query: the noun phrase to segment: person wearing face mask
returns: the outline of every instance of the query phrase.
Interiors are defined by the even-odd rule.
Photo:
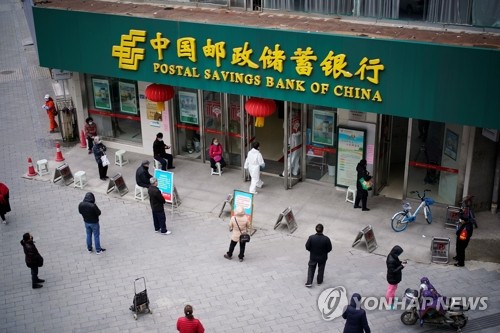
[[[152,176],[149,172],[149,166],[150,162],[147,160],[143,160],[140,167],[136,170],[136,181],[137,185],[145,188],[149,188],[151,184],[150,185],[150,180]]]
[[[166,153],[165,149],[170,149],[170,146],[167,146],[163,141],[163,133],[159,132],[156,136],[156,138],[153,144],[153,149],[154,159],[160,162],[162,166],[162,170],[165,171],[168,169],[174,169],[173,162],[173,156],[170,154]]]
[[[217,165],[217,163],[221,163],[220,164],[221,171],[226,165],[226,164],[223,157],[223,149],[221,143],[220,145],[217,138],[213,138],[209,149],[209,153],[211,168],[215,171],[213,172],[218,172]]]
[[[92,117],[88,117],[84,126],[84,133],[87,140],[88,155],[89,154],[93,153],[92,152],[94,138],[97,134],[97,127],[95,123],[94,122]]]
[[[255,140],[252,144],[252,149],[248,153],[247,157],[244,164],[244,167],[248,172],[251,178],[251,184],[250,182],[249,192],[253,194],[257,194],[256,189],[257,187],[260,188],[262,187],[264,183],[260,178],[261,169],[265,169],[265,163],[262,155],[259,150],[261,144]]]

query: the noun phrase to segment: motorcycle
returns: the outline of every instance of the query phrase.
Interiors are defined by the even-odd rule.
[[[428,307],[436,298],[422,296],[422,285],[420,291],[415,289],[407,288],[404,294],[405,305],[405,310],[400,318],[403,324],[408,325],[414,325],[420,318],[420,323],[421,327],[425,323],[439,326],[444,325],[448,325],[460,332],[466,326],[468,319],[465,312],[469,310],[469,307],[458,303],[452,298],[448,299],[437,294],[440,298],[437,308]],[[422,315],[422,309],[424,310]]]

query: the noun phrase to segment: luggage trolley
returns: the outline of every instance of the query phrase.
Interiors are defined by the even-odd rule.
[[[144,277],[141,277],[134,280],[134,294],[133,303],[129,309],[135,313],[133,315],[135,320],[137,320],[139,314],[143,313],[147,313],[152,314],[152,312],[149,306],[149,300],[147,295],[146,282]],[[138,293],[137,290],[137,283],[139,280],[143,280],[144,289]]]

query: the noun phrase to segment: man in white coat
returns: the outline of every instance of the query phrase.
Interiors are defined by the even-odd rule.
[[[262,155],[259,150],[260,144],[256,141],[252,143],[252,148],[249,152],[246,159],[244,164],[244,168],[248,170],[249,174],[250,174],[251,180],[249,191],[250,193],[257,194],[256,187],[262,188],[263,183],[260,179],[260,174],[261,168],[265,168],[265,163],[263,159]]]

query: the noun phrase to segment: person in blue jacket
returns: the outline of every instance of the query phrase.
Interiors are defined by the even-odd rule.
[[[350,304],[346,308],[342,316],[346,321],[344,328],[343,333],[371,333],[368,323],[365,310],[360,308],[361,298],[360,294],[354,293],[351,298]]]

